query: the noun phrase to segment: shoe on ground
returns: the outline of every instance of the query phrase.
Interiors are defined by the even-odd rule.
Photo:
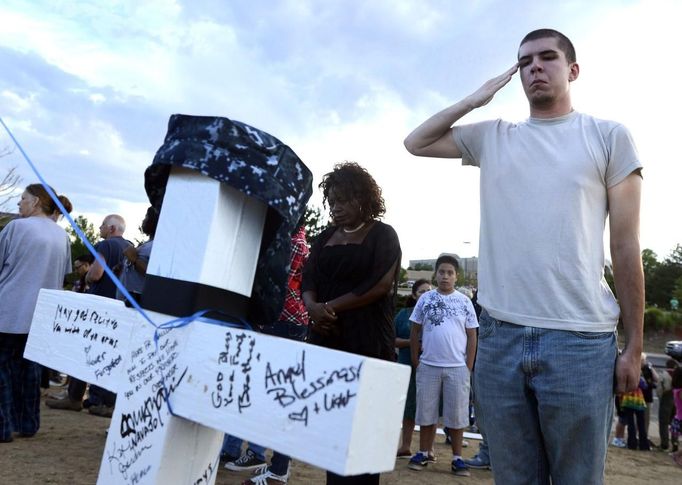
[[[247,449],[245,453],[236,460],[227,462],[224,467],[225,468],[232,471],[240,471],[253,470],[263,466],[265,463],[265,461],[258,458],[252,450]]]
[[[611,445],[616,447],[619,448],[626,448],[626,446],[627,446],[625,442],[622,438],[614,437],[611,443]]]
[[[482,459],[479,455],[475,455],[472,459],[464,460],[464,462],[469,468],[478,469],[484,469],[491,470],[490,462]]]
[[[243,482],[242,481],[242,485],[259,485],[286,484],[288,480],[289,476],[289,467],[284,475],[279,475],[275,474],[271,471],[269,466],[264,466],[250,479]]]
[[[426,468],[428,464],[428,456],[427,456],[420,452],[418,452],[411,458],[407,466],[410,470],[420,471]]]
[[[399,451],[398,453],[397,451],[396,458],[399,459],[407,459],[411,458],[412,455],[410,451]]]
[[[77,411],[81,411],[83,408],[82,402],[73,400],[67,397],[63,399],[49,398],[45,399],[45,404],[49,407],[55,409],[59,409]]]
[[[90,414],[102,417],[111,418],[113,414],[113,407],[107,406],[103,404],[99,405],[94,405],[88,408],[88,411]]]
[[[452,472],[457,476],[461,476],[466,477],[470,476],[469,468],[465,462],[460,458],[456,458],[458,459],[452,461],[451,468]]]
[[[239,458],[238,456],[234,456],[227,453],[221,453],[220,456],[220,462],[224,464],[228,462],[232,462]]]
[[[11,435],[6,439],[0,438],[0,443],[9,443],[13,442],[13,438]]]
[[[432,464],[437,462],[437,458],[435,454],[429,453],[427,455],[427,461]]]

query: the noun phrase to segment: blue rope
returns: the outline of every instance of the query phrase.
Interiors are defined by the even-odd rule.
[[[130,294],[115,274],[108,266],[103,258],[89,241],[79,226],[77,225],[51,188],[47,183],[2,118],[0,116],[0,122],[46,191],[88,250],[99,263],[111,280],[132,306],[147,322],[155,328],[154,336],[155,350],[158,356],[159,346],[159,331],[184,327],[196,321],[230,327],[252,330],[251,326],[246,322],[240,319],[235,322],[223,322],[203,317],[212,310],[201,310],[189,316],[173,319],[158,325],[152,321],[144,310]],[[169,392],[166,386],[164,376],[162,371],[161,376],[161,382],[163,390],[163,396],[170,413],[175,416],[169,400]]]

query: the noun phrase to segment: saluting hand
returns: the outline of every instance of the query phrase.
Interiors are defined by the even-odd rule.
[[[492,100],[496,93],[509,82],[518,69],[518,62],[502,74],[491,79],[482,85],[479,89],[469,96],[467,97],[467,101],[470,105],[472,109],[478,108],[485,105]]]

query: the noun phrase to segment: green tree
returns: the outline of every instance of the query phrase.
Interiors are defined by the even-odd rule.
[[[661,308],[668,308],[670,300],[676,290],[677,282],[682,276],[682,247],[679,243],[668,257],[656,267],[654,272],[647,282],[647,303],[651,305],[655,305]]]
[[[306,231],[306,237],[309,243],[312,243],[317,236],[328,226],[328,222],[326,222],[324,217],[320,208],[316,206],[307,206],[304,216],[304,224]]]
[[[676,280],[675,284],[675,288],[673,292],[672,297],[673,297],[679,301],[677,302],[682,302],[682,277],[681,277]]]
[[[401,267],[400,270],[399,279],[399,283],[405,283],[407,280],[407,271],[406,269]]]
[[[432,271],[434,270],[433,265],[425,263],[418,263],[414,266],[414,270],[419,271]]]
[[[71,241],[71,248],[72,258],[74,259],[89,252],[87,248],[76,232],[72,227],[68,227],[66,230],[70,237]],[[85,216],[79,215],[73,220],[85,235],[90,243],[94,244],[99,238],[93,224],[89,222]]]
[[[658,260],[656,253],[650,249],[644,249],[642,252],[642,259],[645,282],[645,288],[646,300],[648,304],[652,304],[650,298],[654,293],[656,273],[658,270],[661,264]]]

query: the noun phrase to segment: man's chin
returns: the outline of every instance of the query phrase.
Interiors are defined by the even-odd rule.
[[[537,93],[528,100],[533,108],[541,109],[551,107],[554,102],[554,97],[548,94]]]

